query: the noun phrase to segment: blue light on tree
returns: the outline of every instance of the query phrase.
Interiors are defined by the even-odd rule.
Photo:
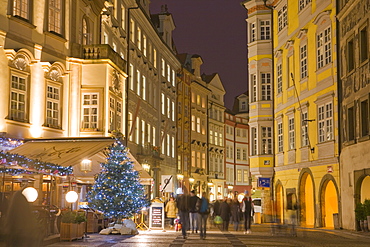
[[[133,169],[133,163],[129,160],[127,148],[122,144],[121,138],[117,137],[115,143],[105,152],[106,156],[106,160],[105,163],[101,163],[102,171],[95,176],[95,182],[87,196],[88,201],[91,207],[104,213],[108,217],[114,217],[118,221],[124,218],[128,218],[139,212],[144,207],[148,206],[148,200],[145,198],[143,185],[139,181],[139,173]]]

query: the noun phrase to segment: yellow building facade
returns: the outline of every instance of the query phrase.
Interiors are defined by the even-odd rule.
[[[339,191],[340,183],[339,179],[338,146],[339,141],[338,128],[337,62],[336,45],[336,36],[335,1],[290,1],[282,0],[274,2],[273,20],[274,68],[274,113],[275,173],[273,186],[274,192],[274,209],[277,221],[283,223],[297,220],[299,225],[311,227],[339,227]]]

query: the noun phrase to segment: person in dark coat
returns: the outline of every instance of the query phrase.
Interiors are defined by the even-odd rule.
[[[234,231],[238,231],[238,228],[240,220],[241,211],[240,204],[237,199],[238,198],[234,198],[231,204],[231,221],[233,222],[234,230]]]
[[[227,203],[227,199],[223,199],[225,200],[220,204],[220,211],[219,209],[220,215],[223,221],[222,226],[222,231],[228,231],[228,229],[230,218],[231,213],[230,209],[230,205]]]
[[[190,200],[188,195],[185,195],[181,189],[178,193],[177,202],[178,211],[180,219],[180,221],[182,225],[182,235],[185,240],[187,237],[187,232],[189,228],[189,212],[190,206],[189,202]]]
[[[41,246],[42,239],[40,231],[36,223],[36,219],[28,202],[26,198],[22,193],[22,190],[18,190],[20,191],[15,192],[10,200],[7,212],[5,216],[5,224],[4,229],[5,236],[6,246],[11,247],[32,247]]]
[[[199,207],[198,209],[197,205],[201,199],[196,195],[194,190],[193,189],[190,193],[190,211],[189,209],[190,215],[189,213],[190,221],[190,228],[193,234],[195,230],[195,232],[198,233],[198,213]]]
[[[244,214],[244,222],[245,230],[244,234],[247,233],[247,234],[251,233],[251,229],[250,231],[251,225],[252,217],[254,210],[253,211],[253,206],[251,197],[247,196],[245,196],[243,200],[242,210]]]

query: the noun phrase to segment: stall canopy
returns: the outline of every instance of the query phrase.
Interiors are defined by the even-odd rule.
[[[116,141],[112,138],[71,138],[49,139],[34,139],[26,140],[24,144],[9,151],[11,153],[19,154],[31,159],[36,159],[45,162],[49,162],[63,166],[72,166],[74,175],[79,182],[92,184],[94,181],[94,175],[101,171],[100,163],[105,162],[105,157],[104,152],[108,146],[112,145]],[[152,178],[142,167],[129,151],[128,156],[134,165],[134,169],[140,173],[140,182],[145,185],[150,185]],[[84,160],[91,160],[91,170],[82,170],[81,163]]]

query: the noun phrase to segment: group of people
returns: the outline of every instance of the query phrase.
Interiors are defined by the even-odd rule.
[[[171,197],[167,203],[165,209],[166,215],[170,220],[171,229],[174,225],[174,220],[178,215],[180,219],[182,225],[181,229],[182,233],[184,239],[187,238],[188,230],[196,234],[199,232],[201,239],[206,239],[206,234],[207,220],[210,212],[209,201],[206,197],[204,192],[202,197],[197,196],[194,190],[191,190],[190,195],[186,195],[181,192],[178,195],[175,203],[175,198]]]
[[[183,227],[181,229],[183,238],[186,239],[188,236],[188,231],[194,234],[200,234],[200,239],[205,239],[206,235],[207,221],[211,211],[212,218],[219,216],[222,218],[221,231],[227,231],[231,220],[235,229],[233,230],[238,231],[241,220],[244,220],[244,226],[245,230],[244,233],[251,233],[251,226],[252,218],[254,213],[252,199],[246,195],[240,203],[235,197],[233,200],[229,199],[225,199],[222,201],[216,201],[212,206],[209,202],[204,192],[201,197],[198,197],[193,189],[188,196],[180,192],[176,199],[171,196],[165,207],[166,217],[170,219],[170,225],[173,229],[175,222],[175,220],[178,216]]]
[[[231,221],[232,225],[233,223],[234,231],[238,231],[240,223],[244,220],[244,233],[251,234],[251,224],[253,219],[254,213],[254,209],[252,199],[251,197],[245,196],[241,202],[240,202],[235,198],[231,200],[230,198],[226,198],[221,201],[215,201],[213,208],[213,217],[219,216],[222,218],[221,231],[228,231],[229,225]]]

